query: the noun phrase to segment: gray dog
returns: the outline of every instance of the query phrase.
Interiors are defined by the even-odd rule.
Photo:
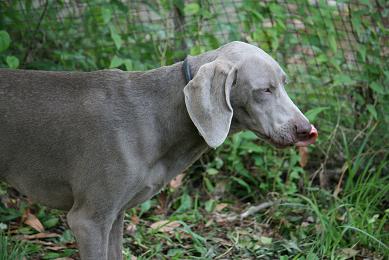
[[[50,207],[68,211],[67,220],[76,237],[82,259],[122,259],[122,232],[124,211],[152,197],[169,181],[188,167],[208,149],[220,146],[229,134],[248,129],[279,147],[294,145],[305,146],[314,142],[317,137],[317,131],[293,103],[284,89],[286,75],[276,61],[258,47],[241,42],[232,42],[215,50],[196,56],[189,56],[184,62],[144,72],[126,72],[118,70],[106,70],[86,73],[13,70],[0,69],[0,178],[34,200]]]

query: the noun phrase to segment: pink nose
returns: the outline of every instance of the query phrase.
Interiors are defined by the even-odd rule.
[[[318,137],[318,132],[316,128],[312,125],[311,124],[311,128],[308,135],[303,140],[299,141],[295,144],[296,146],[301,147],[307,146],[311,144],[315,143],[315,142]]]
[[[313,138],[315,142],[318,136],[318,132],[314,125],[311,125],[311,130],[309,134],[309,137],[310,139]]]

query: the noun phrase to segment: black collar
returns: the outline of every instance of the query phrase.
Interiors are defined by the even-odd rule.
[[[189,81],[192,80],[192,74],[190,68],[190,66],[188,62],[188,57],[186,57],[183,63],[182,69],[185,77],[186,83],[187,85]]]

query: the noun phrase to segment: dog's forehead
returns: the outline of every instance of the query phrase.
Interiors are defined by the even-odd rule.
[[[276,77],[281,79],[286,77],[285,73],[277,62],[268,54],[264,51],[258,47],[253,45],[242,42],[232,42],[232,43],[225,45],[222,49],[224,55],[231,61],[236,64],[238,68],[248,77],[258,77],[259,74],[264,76],[271,77]]]
[[[286,78],[286,74],[282,69],[277,62],[268,55],[264,55],[254,55],[242,56],[239,63],[238,68],[239,73],[243,77],[245,81],[249,81],[253,83],[270,83],[273,85],[277,85],[285,82]]]

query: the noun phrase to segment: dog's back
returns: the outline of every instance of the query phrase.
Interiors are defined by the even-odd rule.
[[[42,187],[49,187],[56,183],[66,184],[56,186],[58,196],[65,196],[70,193],[60,188],[66,189],[68,179],[64,173],[71,170],[73,158],[81,153],[83,148],[82,143],[87,135],[94,135],[98,127],[100,132],[105,127],[113,127],[111,114],[114,107],[115,96],[120,87],[128,83],[128,74],[117,70],[108,70],[85,73],[79,72],[53,72],[0,69],[0,178],[27,194],[31,193],[41,197],[47,196],[46,192]],[[59,205],[60,208],[67,208],[69,205]],[[70,201],[62,198],[56,201]],[[48,182],[46,186],[42,181]],[[29,191],[35,189],[33,193]]]

